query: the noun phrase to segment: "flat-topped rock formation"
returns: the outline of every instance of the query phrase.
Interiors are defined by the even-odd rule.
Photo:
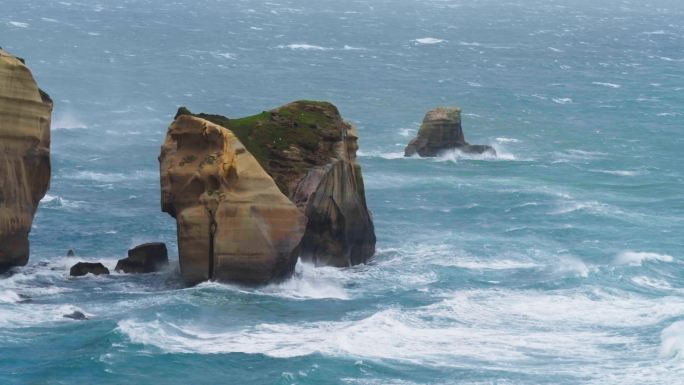
[[[315,101],[297,101],[275,109],[245,118],[233,119],[218,115],[200,114],[195,115],[230,129],[256,158],[264,169],[274,180],[280,189],[307,217],[307,227],[300,246],[301,259],[320,265],[344,267],[364,263],[374,255],[376,238],[371,215],[367,207],[361,168],[356,159],[358,136],[356,128],[343,120],[337,108],[330,103]],[[190,113],[182,108],[178,113]]]
[[[496,154],[496,151],[491,146],[483,145],[471,145],[465,139],[461,122],[461,109],[457,107],[449,108],[440,108],[429,111],[426,115],[416,137],[405,147],[405,156],[409,157],[417,154],[422,157],[434,157],[447,150],[451,150],[456,149],[465,153],[474,154],[482,154],[487,153]]]
[[[31,73],[22,60],[0,49],[0,271],[16,266],[24,266],[29,260],[29,243],[28,236],[37,207],[48,189],[51,171],[49,150],[50,142],[50,126],[52,102],[48,95],[39,89]]]
[[[358,137],[355,128],[343,120],[336,107],[326,102],[299,101],[246,118],[232,119],[219,115],[195,114],[181,107],[170,129],[160,157],[162,182],[162,209],[178,220],[179,254],[183,275],[190,282],[208,279],[220,279],[250,283],[263,283],[290,275],[298,256],[319,265],[348,266],[366,262],[374,253],[376,240],[371,216],[366,204],[362,173],[356,159]],[[220,204],[233,211],[240,204],[252,205],[262,201],[264,205],[273,205],[268,211],[273,222],[259,220],[257,225],[244,227],[240,221],[232,223],[207,222],[207,228],[191,228],[205,221],[208,212],[216,212],[214,194],[203,194],[207,191],[219,191],[219,196],[240,190],[233,201],[224,198]],[[240,265],[214,264],[211,274],[190,272],[189,266],[206,264],[207,255],[218,256],[219,244],[242,242],[243,246],[233,250],[231,260],[241,260]],[[255,254],[267,259],[266,254],[283,263],[278,268],[279,273],[258,275],[258,279],[244,279],[249,269],[262,264]],[[211,162],[225,165],[216,178],[205,177],[208,158],[211,154]],[[191,253],[188,244],[213,244],[212,252]],[[241,182],[241,172],[252,170],[254,183]],[[192,208],[203,207],[192,212],[191,227],[185,226],[187,215],[180,212]],[[272,229],[277,223],[280,228],[276,234],[264,235],[264,230]],[[216,229],[209,241],[204,235],[212,225]],[[257,253],[249,248],[264,244],[266,248]],[[195,191],[190,195],[179,190]],[[221,143],[219,137],[230,138]],[[230,160],[237,157],[244,161]]]
[[[299,210],[278,188],[273,180],[230,130],[203,119],[188,115],[179,115],[170,126],[159,157],[161,174],[162,210],[176,218],[181,272],[185,281],[190,284],[208,280],[218,280],[254,285],[263,284],[292,275],[297,259],[299,244],[304,233],[305,217]]]

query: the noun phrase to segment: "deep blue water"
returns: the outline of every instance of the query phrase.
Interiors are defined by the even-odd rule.
[[[0,46],[26,59],[41,87],[54,98],[51,189],[40,206],[31,235],[32,253],[29,265],[0,282],[0,384],[404,384],[683,384],[684,370],[684,169],[682,158],[684,119],[684,3],[673,0],[509,0],[318,0],[233,1],[203,0],[67,1],[1,0]],[[184,289],[178,273],[174,221],[159,208],[158,152],[177,106],[236,117],[252,114],[303,98],[328,100],[338,105],[344,117],[358,125],[361,136],[360,156],[378,237],[378,253],[372,264],[346,269],[299,267],[293,280],[256,290],[212,283]],[[495,145],[499,157],[464,157],[454,152],[435,159],[403,159],[403,147],[416,132],[425,111],[440,105],[460,105],[464,110],[464,129],[470,142]],[[111,268],[129,247],[147,241],[165,241],[173,254],[172,270],[153,275],[68,278],[68,268],[78,260],[102,261]],[[61,316],[78,309],[92,318],[80,323]],[[76,258],[63,257],[70,248],[76,250]]]

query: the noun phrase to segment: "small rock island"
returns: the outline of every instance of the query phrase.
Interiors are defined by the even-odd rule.
[[[455,149],[468,154],[483,154],[487,153],[495,155],[496,151],[491,146],[485,145],[471,145],[465,139],[461,122],[461,109],[457,107],[445,108],[440,107],[430,111],[426,114],[416,137],[405,148],[405,156],[410,157],[417,154],[421,157],[434,157],[445,151]]]
[[[317,265],[348,266],[364,263],[374,255],[376,238],[371,215],[366,205],[364,185],[360,166],[356,161],[358,135],[355,128],[343,120],[335,106],[326,102],[299,101],[246,118],[232,119],[220,115],[194,114],[184,107],[180,108],[168,131],[160,153],[161,199],[162,210],[176,219],[181,272],[185,281],[191,285],[208,279],[254,285],[264,284],[289,277],[293,272],[298,256]]]
[[[39,88],[24,61],[0,49],[0,272],[15,266],[25,266],[29,257],[29,241],[28,237],[38,205],[48,189],[51,174],[50,155],[50,126],[53,103],[49,96]]]

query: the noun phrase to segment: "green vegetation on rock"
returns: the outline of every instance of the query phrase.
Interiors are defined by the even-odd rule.
[[[339,140],[343,134],[343,122],[336,107],[327,102],[303,100],[294,102],[270,111],[264,111],[255,115],[234,119],[219,115],[202,113],[196,114],[184,107],[179,108],[176,117],[183,115],[190,115],[198,117],[224,127],[232,131],[249,151],[267,171],[272,170],[281,159],[292,157],[287,154],[293,152],[300,154],[306,154],[307,163],[317,156],[316,152],[321,150],[320,142]],[[297,161],[292,161],[289,166],[298,169]],[[279,187],[284,188],[282,184],[277,181]]]

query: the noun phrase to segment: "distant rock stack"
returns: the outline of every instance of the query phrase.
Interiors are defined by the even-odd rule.
[[[16,266],[24,266],[29,260],[29,245],[28,236],[37,207],[48,189],[51,171],[49,150],[50,142],[50,123],[53,103],[49,96],[38,87],[24,61],[0,49],[0,271]]]
[[[405,156],[409,157],[417,154],[422,157],[434,157],[447,150],[451,150],[456,149],[465,153],[474,154],[483,154],[485,153],[496,154],[496,151],[491,146],[483,145],[472,145],[466,142],[462,128],[461,121],[461,109],[457,107],[452,108],[439,108],[430,111],[426,114],[416,137],[405,147]]]
[[[361,170],[356,160],[357,131],[342,119],[336,107],[326,102],[299,101],[257,115],[239,119],[230,119],[219,115],[195,114],[181,107],[170,129],[160,157],[162,183],[162,209],[178,219],[179,255],[183,275],[189,283],[210,279],[214,279],[260,284],[291,275],[298,255],[319,265],[348,266],[366,262],[375,252],[375,234],[371,216],[367,208]],[[225,215],[216,217],[215,212],[236,212],[241,205],[245,205],[245,216],[227,221]],[[200,245],[212,248],[199,253],[189,252]],[[228,251],[220,251],[229,245],[234,248]],[[218,191],[208,195],[203,191]]]

